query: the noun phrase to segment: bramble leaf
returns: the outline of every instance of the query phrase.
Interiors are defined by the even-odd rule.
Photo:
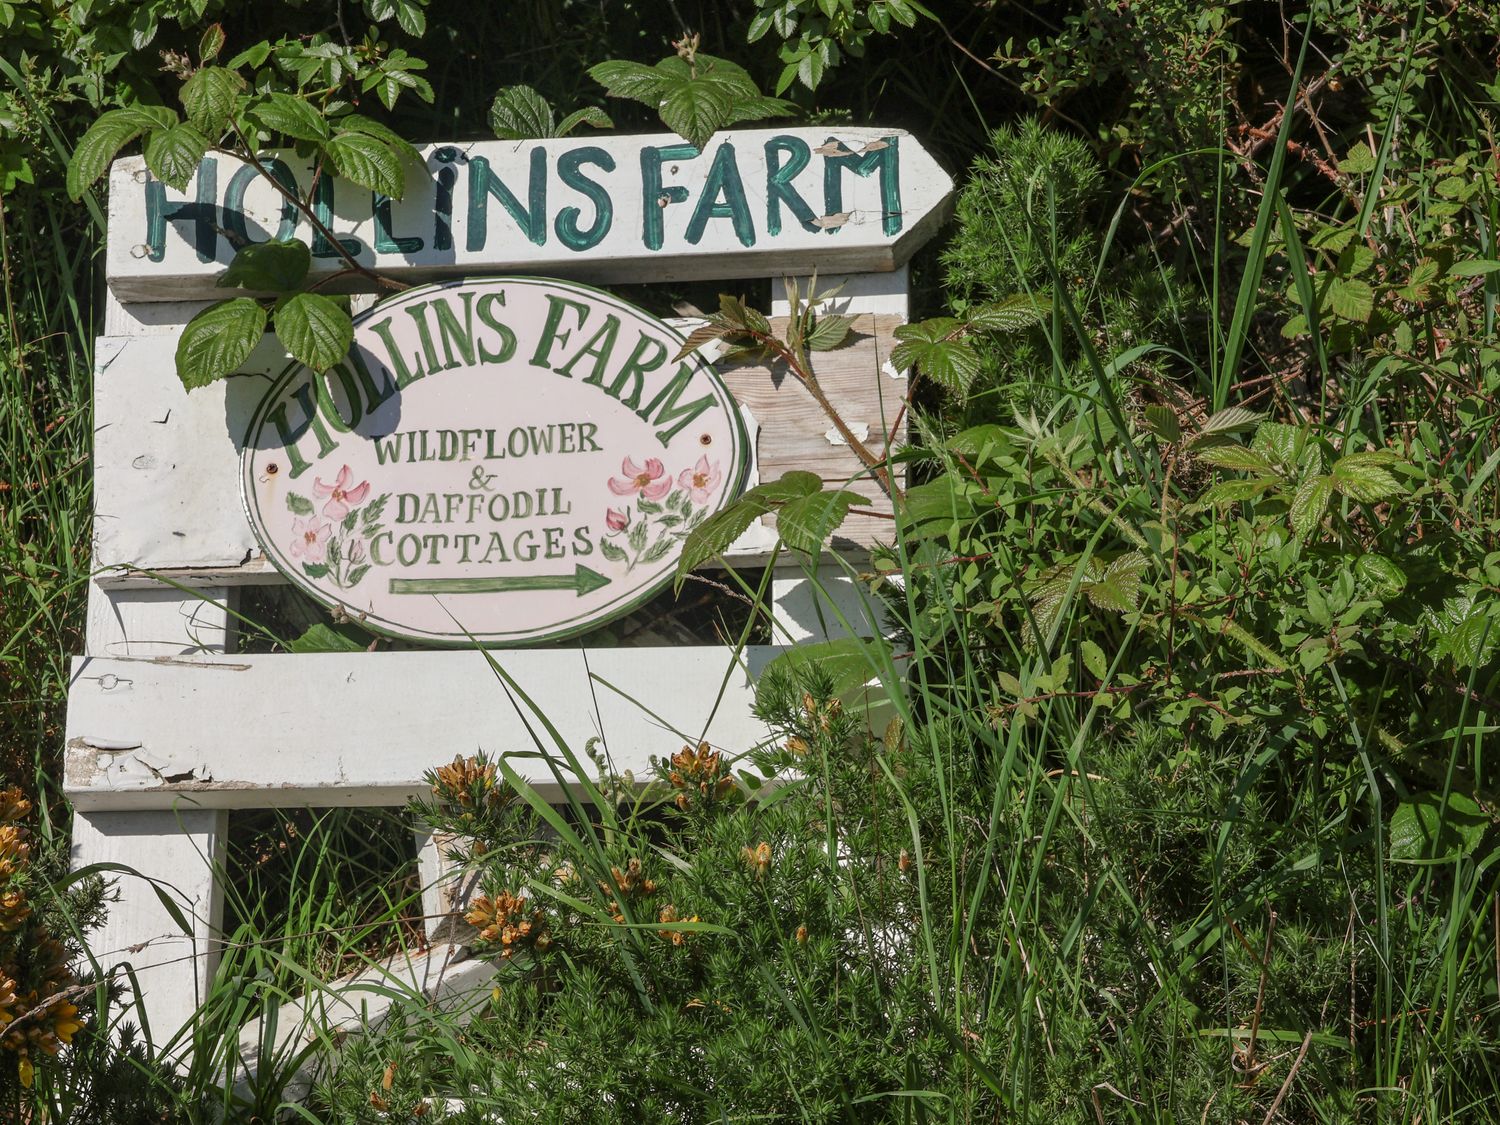
[[[185,326],[176,348],[175,363],[178,376],[188,390],[204,386],[234,373],[246,360],[264,335],[267,317],[265,309],[251,297],[240,297],[217,303],[200,311]]]
[[[319,372],[325,371],[345,357],[352,342],[353,328],[350,316],[332,300],[319,294],[305,292],[293,295],[277,305],[274,315],[274,325],[277,337],[293,356],[308,367]]]
[[[305,280],[311,264],[311,254],[307,245],[298,239],[282,240],[269,239],[263,242],[250,244],[240,248],[229,266],[216,282],[217,287],[234,287],[279,293],[295,289]]]

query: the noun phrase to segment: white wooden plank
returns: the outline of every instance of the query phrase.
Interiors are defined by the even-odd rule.
[[[392,275],[409,277],[514,271],[605,282],[892,270],[902,265],[947,216],[953,182],[911,135],[900,129],[815,126],[732,130],[715,135],[702,155],[674,135],[589,137],[519,142],[485,141],[421,146],[421,168],[411,167],[403,200],[376,208],[371,192],[325,175],[324,220],[361,263]],[[140,156],[118,160],[111,171],[107,265],[111,287],[122,300],[175,300],[214,297],[213,280],[234,255],[233,240],[298,235],[313,242],[315,275],[340,271],[345,265],[325,240],[316,240],[271,184],[234,158],[217,154],[205,159],[185,194],[153,181]],[[285,151],[274,156],[304,195],[311,182],[311,163]]]
[[[903,265],[897,270],[883,273],[827,274],[820,271],[816,279],[798,278],[799,296],[805,301],[810,282],[815,282],[815,294],[834,293],[826,307],[831,311],[841,313],[866,313],[881,316],[896,316],[904,322],[909,319],[909,266]],[[774,277],[772,281],[771,317],[790,316],[790,303],[783,277]]]
[[[130,590],[107,589],[91,581],[88,600],[87,647],[91,655],[111,657],[175,656],[225,651],[233,632],[226,606],[233,596],[229,588],[203,588],[197,598],[169,586]]]
[[[215,868],[222,865],[228,814],[222,809],[177,808],[116,810],[74,809],[71,859],[74,870],[98,863],[125,865],[135,874],[105,873],[116,882],[120,900],[112,904],[102,927],[88,935],[88,946],[104,969],[119,971],[122,983],[130,983],[123,967],[132,967],[154,1042],[164,1043],[191,1018],[202,1001],[217,958],[222,921],[222,897],[215,878]],[[158,897],[165,894],[188,920],[191,932],[184,932]]]
[[[884,632],[886,625],[877,605],[867,589],[835,567],[826,565],[815,569],[815,577],[800,567],[778,567],[773,577],[773,625],[776,640],[789,644],[822,641],[850,635],[873,636]]]
[[[77,808],[165,808],[186,797],[205,807],[399,804],[425,791],[422,772],[457,753],[530,751],[534,745],[520,715],[481,652],[412,652],[137,659],[76,659],[70,688],[64,789]],[[750,648],[736,664],[723,646],[650,650],[549,649],[493,654],[580,756],[589,738],[602,734],[618,768],[646,776],[652,757],[705,738],[737,755],[768,737],[752,713],[754,675],[780,648]],[[547,794],[560,791],[544,759],[516,758],[515,768]]]

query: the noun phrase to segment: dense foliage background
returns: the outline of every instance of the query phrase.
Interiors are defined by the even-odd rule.
[[[1495,883],[1500,586],[1495,105],[1500,8],[1488,2],[1138,3],[847,0],[459,3],[0,2],[0,267],[6,292],[0,360],[0,769],[37,799],[25,816],[16,797],[0,887],[38,904],[0,932],[0,1011],[75,1045],[0,1034],[0,1102],[35,1120],[206,1120],[235,1095],[231,1117],[277,1113],[292,1066],[266,1068],[254,1090],[221,1094],[233,1016],[400,934],[401,894],[373,874],[335,907],[341,873],[370,857],[336,817],[261,831],[262,870],[296,854],[264,914],[252,883],[182,1081],[141,1050],[115,1053],[100,1031],[131,1016],[102,989],[70,993],[36,927],[75,947],[98,891],[58,879],[67,815],[55,788],[68,653],[78,651],[88,568],[91,353],[100,304],[101,199],[64,200],[65,165],[86,128],[109,108],[177,103],[215,21],[231,57],[276,34],[253,79],[338,113],[346,100],[413,140],[489,135],[496,90],[526,83],[564,115],[594,105],[625,129],[662,128],[651,106],[608,96],[587,70],[611,58],[656,63],[690,30],[809,120],[906,126],[961,176],[956,222],[916,263],[914,446],[889,552],[853,568],[898,634],[777,669],[760,693],[777,745],[716,753],[666,745],[656,787],[627,786],[572,746],[580,792],[560,815],[484,760],[434,774],[433,822],[466,838],[481,892],[468,917],[502,968],[498,991],[467,1027],[419,1009],[375,1034],[311,1049],[324,1065],[303,1118],[513,1120],[1488,1121],[1500,1089],[1500,902]]]

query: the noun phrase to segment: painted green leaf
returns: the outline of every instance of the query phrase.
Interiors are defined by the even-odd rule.
[[[340,175],[354,183],[397,200],[403,197],[405,185],[405,177],[396,153],[386,144],[363,132],[345,130],[335,135],[325,146],[325,150]]]
[[[1490,820],[1473,798],[1464,793],[1452,792],[1445,797],[1440,793],[1433,792],[1416,795],[1399,805],[1392,816],[1390,827],[1390,856],[1393,862],[1434,863],[1450,862],[1476,851],[1490,825]]]
[[[542,95],[530,86],[516,85],[501,88],[495,95],[489,113],[489,124],[496,137],[502,140],[527,140],[553,137],[557,135],[555,114],[551,106]]]
[[[690,79],[676,79],[668,82],[664,88],[658,108],[662,121],[671,129],[700,149],[704,148],[714,132],[729,122],[733,105],[732,95],[720,86],[713,83]]]
[[[814,554],[818,552],[831,534],[843,523],[851,506],[863,502],[863,498],[857,493],[847,490],[823,491],[788,501],[777,510],[777,528],[784,543],[795,549]]]
[[[318,372],[325,371],[345,357],[352,342],[353,330],[350,315],[332,300],[319,294],[303,292],[294,295],[277,305],[274,316],[274,327],[279,340],[297,360]]]
[[[81,198],[85,190],[103,176],[120,149],[148,130],[165,129],[177,122],[176,113],[165,107],[132,107],[104,112],[87,130],[76,147],[67,167],[66,184],[69,197],[74,200]]]
[[[245,80],[233,71],[223,67],[205,66],[191,75],[181,89],[181,99],[189,121],[203,133],[210,137],[217,137],[225,131],[235,108],[238,97],[245,87]]]
[[[188,390],[204,386],[234,373],[246,360],[265,334],[267,313],[259,303],[247,296],[216,303],[202,310],[189,321],[179,339],[175,356],[177,375]]]
[[[303,516],[312,515],[314,508],[312,502],[304,496],[296,493],[288,493],[286,497],[286,504],[289,511],[296,515]]]
[[[1313,533],[1321,523],[1333,490],[1333,485],[1328,475],[1316,474],[1305,478],[1297,489],[1290,506],[1290,516],[1293,529],[1299,537],[1305,539]]]
[[[217,287],[238,288],[279,293],[292,290],[301,285],[308,273],[311,263],[311,254],[307,245],[298,239],[280,240],[271,239],[241,247],[229,266],[216,282]]]
[[[285,93],[273,92],[252,107],[251,111],[259,122],[269,130],[294,139],[320,143],[329,139],[329,129],[321,114],[305,100]]]

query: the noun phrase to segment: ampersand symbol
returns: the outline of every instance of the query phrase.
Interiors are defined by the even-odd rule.
[[[486,491],[492,491],[492,483],[496,475],[486,473],[481,466],[477,466],[472,470],[470,479],[468,483],[471,490]]]

